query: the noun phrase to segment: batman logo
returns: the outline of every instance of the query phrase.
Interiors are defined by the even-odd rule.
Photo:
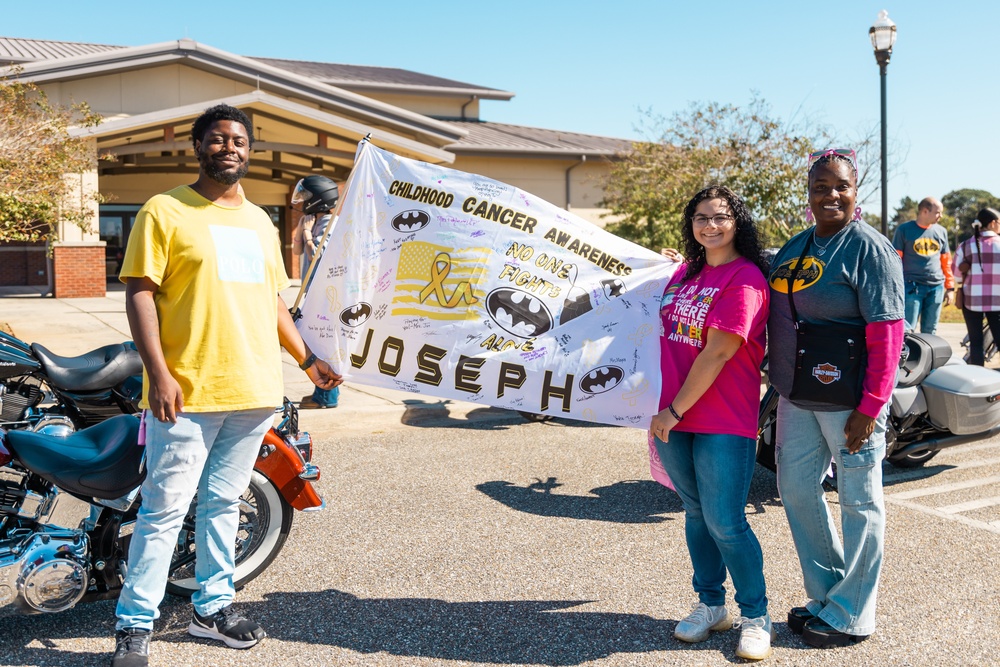
[[[430,217],[425,211],[419,210],[407,210],[397,215],[391,220],[390,224],[393,229],[399,232],[406,233],[410,233],[419,231],[428,225],[430,221]]]
[[[339,319],[345,326],[356,327],[364,323],[372,315],[372,309],[370,304],[364,302],[360,302],[340,312]]]
[[[604,289],[605,296],[610,299],[611,298],[619,297],[627,291],[625,284],[621,279],[615,278],[602,280],[601,283]]]
[[[813,285],[822,277],[825,264],[820,260],[812,256],[808,256],[803,259],[802,266],[796,277],[793,291],[797,292]],[[798,262],[798,258],[793,258],[783,263],[772,271],[768,281],[770,285],[777,293],[788,294],[788,283]]]
[[[580,379],[579,386],[582,391],[588,394],[600,394],[609,391],[621,383],[624,378],[624,371],[619,367],[610,365],[606,365],[592,369]]]
[[[570,321],[585,314],[593,309],[589,294],[585,291],[577,287],[573,287],[569,292],[567,297],[564,302],[562,310],[560,314],[560,324],[565,324]]]
[[[526,292],[510,288],[498,288],[488,294],[486,300],[486,310],[497,325],[513,335],[524,338],[530,338],[543,334],[552,328],[553,320],[549,310],[541,300]]]

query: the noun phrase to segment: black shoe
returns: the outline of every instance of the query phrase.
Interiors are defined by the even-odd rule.
[[[266,636],[265,631],[255,622],[237,613],[231,605],[207,617],[202,617],[195,611],[188,629],[190,635],[222,641],[232,648],[245,649],[255,645]]]
[[[149,643],[151,635],[150,631],[137,628],[124,628],[116,632],[116,648],[111,661],[111,667],[146,667],[148,663]]]
[[[326,404],[319,403],[314,400],[312,396],[307,396],[302,398],[299,405],[299,409],[319,409],[336,408],[338,404],[337,402]]]
[[[792,632],[799,635],[803,634],[804,627],[806,622],[816,617],[805,607],[795,607],[788,612],[787,619],[787,625]]]
[[[844,647],[856,644],[867,639],[869,635],[852,635],[837,630],[818,618],[813,618],[805,623],[802,635],[804,641],[811,646],[818,648],[825,648]]]

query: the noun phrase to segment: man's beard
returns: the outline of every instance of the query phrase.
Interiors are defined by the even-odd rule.
[[[200,164],[205,174],[223,185],[230,186],[235,184],[248,174],[249,166],[248,162],[243,162],[235,171],[231,167],[227,169],[220,168],[213,159],[202,153],[199,157]]]

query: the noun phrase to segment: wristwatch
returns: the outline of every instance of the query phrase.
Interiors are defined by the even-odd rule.
[[[316,353],[310,353],[308,357],[301,363],[299,365],[300,369],[304,371],[313,365],[317,359]]]

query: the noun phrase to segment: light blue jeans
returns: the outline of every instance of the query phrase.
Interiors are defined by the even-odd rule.
[[[689,433],[671,430],[666,443],[657,438],[655,442],[662,463],[682,500],[685,513],[685,536],[694,571],[692,582],[700,602],[710,606],[725,605],[726,593],[724,586],[727,568],[735,588],[735,599],[744,617],[755,618],[767,615],[767,603],[761,546],[746,520],[745,508],[755,464],[755,441],[750,438],[732,435]]]
[[[916,331],[918,317],[919,317],[921,333],[934,334],[936,330],[944,297],[945,289],[943,284],[935,285],[918,284],[912,281],[905,282],[904,312],[907,330]]]
[[[164,594],[171,560],[182,524],[196,490],[198,497],[195,538],[197,557],[195,574],[201,588],[191,598],[195,609],[202,616],[212,614],[229,605],[234,597],[234,549],[239,517],[239,499],[247,488],[263,437],[273,423],[274,409],[266,408],[231,412],[179,413],[176,423],[160,422],[145,412],[147,476],[141,488],[142,501],[131,539],[127,575],[117,606],[117,629],[129,627],[151,630]]]
[[[838,631],[854,635],[869,635],[874,631],[877,588],[883,558],[885,517],[882,483],[882,461],[885,451],[886,409],[877,420],[874,433],[855,454],[847,453],[844,428],[851,411],[817,412],[800,409],[783,397],[778,402],[776,447],[778,486],[802,569],[809,610]],[[837,466],[837,482],[844,539],[841,543],[821,485],[832,457]]]

